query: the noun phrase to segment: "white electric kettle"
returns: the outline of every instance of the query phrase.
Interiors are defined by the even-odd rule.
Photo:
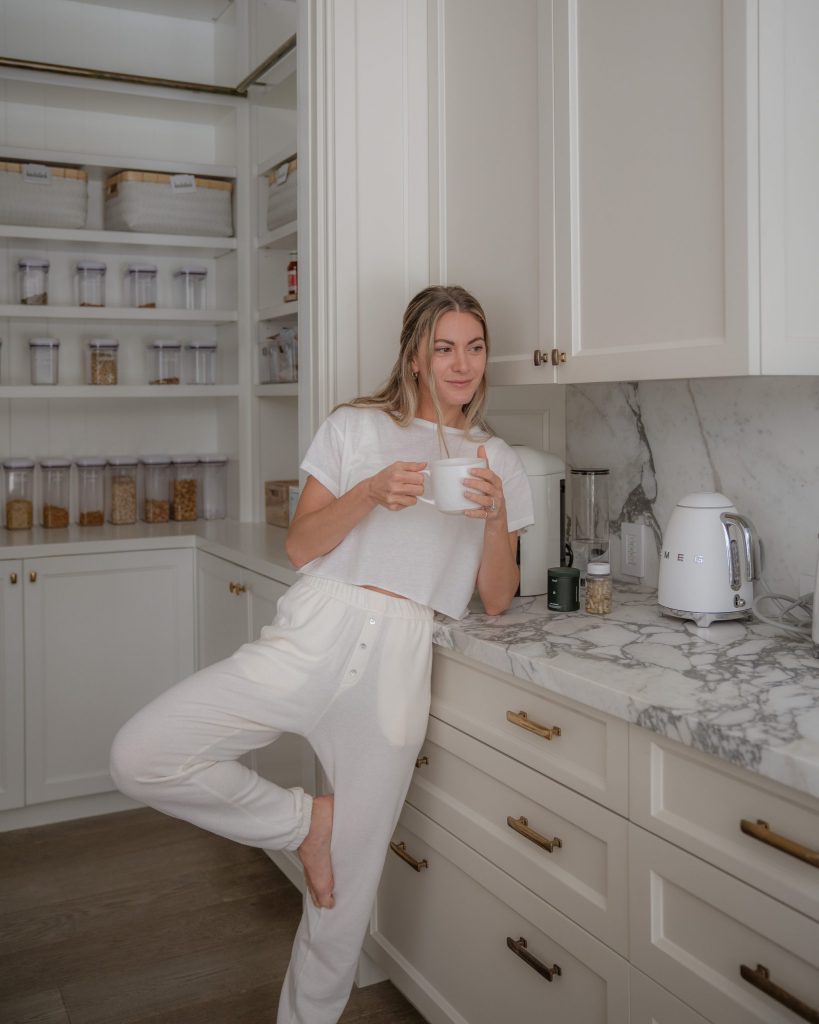
[[[753,581],[759,578],[761,559],[758,537],[751,521],[741,515],[726,495],[713,492],[698,492],[682,498],[672,512],[663,540],[660,556],[658,603],[664,614],[694,621],[703,627],[716,620],[743,618],[750,614],[753,602]]]

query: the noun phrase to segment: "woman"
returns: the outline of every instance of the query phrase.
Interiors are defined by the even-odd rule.
[[[398,361],[380,392],[337,408],[320,427],[301,466],[308,476],[286,541],[287,555],[303,575],[279,602],[275,621],[251,644],[175,686],[138,713],[118,734],[112,752],[112,775],[122,791],[147,804],[247,845],[298,851],[309,893],[280,1000],[277,1024],[335,1024],[346,1004],[387,850],[427,726],[434,610],[461,618],[476,585],[487,613],[500,613],[509,605],[520,580],[515,557],[517,531],[533,523],[531,497],[523,468],[509,446],[488,433],[483,420],[488,333],[481,305],[461,287],[429,287],[414,298],[405,312]],[[286,790],[260,778],[236,759],[273,741],[283,732],[300,733],[314,747],[334,794],[311,797],[298,788]],[[486,458],[489,468],[475,468],[464,493],[478,506],[457,517],[420,502],[427,462],[448,455]]]

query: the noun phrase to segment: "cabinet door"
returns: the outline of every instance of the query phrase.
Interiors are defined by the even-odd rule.
[[[244,570],[229,561],[198,550],[197,555],[197,609],[198,634],[197,641],[197,667],[201,669],[227,657],[250,639],[249,605],[244,588]]]
[[[773,374],[819,374],[819,292],[816,287],[816,268],[819,263],[819,203],[817,199],[816,176],[819,165],[819,119],[816,114],[819,91],[819,7],[814,0],[767,0],[760,7],[760,197],[762,372]]]
[[[709,1024],[704,1018],[638,970],[631,968],[629,981],[630,1009],[629,1024]]]
[[[23,604],[22,563],[18,561],[3,561],[0,565],[0,811],[22,806],[24,802],[24,745]]]
[[[26,771],[26,800],[31,803],[111,791],[114,787],[108,774],[109,750],[116,731],[133,713],[193,670],[194,643],[192,585],[192,550],[164,550],[44,558],[25,561]]]
[[[555,290],[556,344],[568,357],[557,373],[561,383],[758,373],[758,318],[750,312],[756,302],[756,92],[756,5],[748,0],[671,0],[657,5],[641,0],[554,0],[554,132],[555,274],[546,266],[541,288]],[[551,180],[544,177],[543,202],[551,201]]]

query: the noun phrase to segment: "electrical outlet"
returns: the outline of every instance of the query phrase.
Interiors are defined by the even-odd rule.
[[[624,575],[632,576],[641,578],[645,577],[645,548],[647,527],[643,524],[629,523],[622,523],[621,528],[621,570]]]

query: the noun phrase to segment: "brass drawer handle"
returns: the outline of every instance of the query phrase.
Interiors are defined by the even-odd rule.
[[[238,582],[229,582],[229,589],[230,593],[238,596],[246,592],[247,589],[246,586]]]
[[[759,963],[755,970],[743,964],[741,964],[740,971],[742,978],[758,989],[796,1014],[812,1024],[819,1024],[819,1011],[805,1003],[770,980],[770,973],[768,969]]]
[[[417,758],[415,763],[415,767],[418,768],[424,765],[429,765],[429,758],[425,755],[424,755]]]
[[[506,716],[508,721],[547,740],[550,740],[561,735],[561,729],[557,726],[544,726],[530,720],[526,712],[522,711],[517,712],[507,711]]]
[[[16,572],[11,572],[9,577],[10,585],[16,585],[18,581],[18,576]]]
[[[414,859],[407,851],[405,842],[390,842],[390,849],[409,865],[417,872],[429,867],[427,859],[419,860]]]
[[[35,583],[38,578],[38,573],[33,570],[29,572],[29,579],[31,583]]]
[[[516,941],[509,935],[506,940],[507,946],[513,952],[548,981],[552,982],[555,976],[560,976],[562,971],[559,965],[553,964],[551,968],[539,960],[528,951],[526,939],[522,937]]]
[[[797,858],[819,869],[819,853],[788,838],[771,831],[769,824],[763,820],[751,821],[747,819],[742,819],[740,825],[742,832],[785,853]]]
[[[507,820],[508,826],[524,837],[550,853],[556,848],[562,848],[562,842],[560,838],[556,837],[550,839],[542,835],[533,829],[529,827],[527,817],[521,816],[516,819],[508,815]]]

